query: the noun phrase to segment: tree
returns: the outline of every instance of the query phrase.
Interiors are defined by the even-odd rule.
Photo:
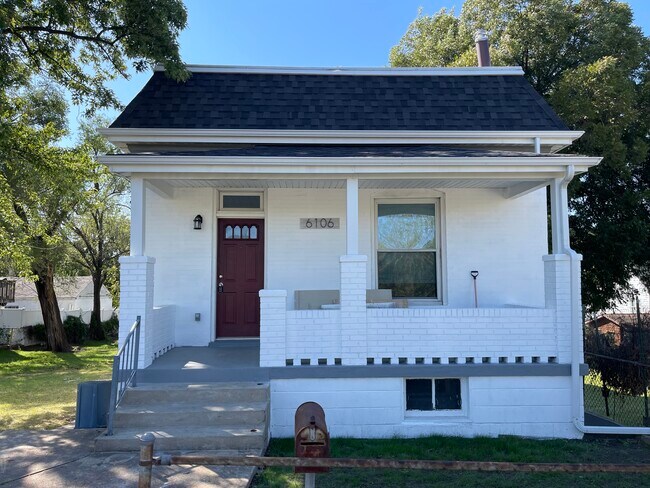
[[[487,29],[490,40],[492,60],[495,65],[520,65],[528,79],[573,130],[585,130],[585,135],[567,151],[604,157],[602,163],[574,180],[570,188],[572,246],[583,255],[583,301],[589,310],[603,310],[619,299],[628,288],[630,276],[636,275],[647,281],[650,274],[650,167],[647,135],[650,122],[650,41],[633,22],[632,12],[626,3],[610,0],[466,0],[459,15],[443,10],[432,16],[419,15],[389,55],[393,66],[471,66],[477,63],[472,34],[479,28]]]
[[[56,264],[64,251],[60,232],[63,225],[85,197],[84,183],[90,176],[92,162],[84,150],[59,148],[56,143],[64,133],[64,120],[66,109],[63,94],[49,86],[45,86],[16,94],[7,100],[11,109],[0,112],[0,240],[3,244],[0,248],[0,259],[9,261],[21,275],[34,277],[47,335],[48,347],[54,351],[66,351],[70,349],[64,333],[57,300],[54,290],[54,279]]]
[[[88,103],[89,110],[109,106],[119,107],[119,103],[112,91],[106,87],[106,82],[121,76],[128,77],[127,60],[131,60],[136,71],[144,71],[159,63],[164,66],[168,75],[178,80],[185,80],[189,75],[181,61],[177,39],[187,20],[186,10],[181,0],[74,0],[5,0],[0,7],[0,83],[6,86],[24,86],[27,80],[35,75],[45,76],[52,81],[69,90],[75,103]]]
[[[93,172],[93,179],[88,185],[88,197],[67,225],[67,237],[74,251],[72,260],[92,277],[93,285],[93,304],[89,332],[90,339],[101,340],[105,338],[101,323],[101,306],[100,302],[102,286],[117,278],[118,258],[129,251],[129,219],[124,210],[124,200],[128,191],[128,180],[119,175],[112,174],[103,166],[97,162]],[[99,134],[98,128],[107,126],[108,122],[100,116],[81,123],[81,143],[88,149],[94,161],[101,154],[115,153],[116,149]]]
[[[69,92],[75,104],[84,104],[89,114],[102,107],[119,107],[119,102],[105,83],[120,76],[128,77],[128,61],[139,72],[161,63],[168,75],[180,82],[190,76],[180,58],[177,38],[188,20],[182,0],[76,0],[5,0],[0,3],[0,194],[0,234],[3,244],[0,254],[18,271],[35,276],[50,348],[57,350],[68,349],[58,313],[58,306],[53,286],[54,269],[61,258],[61,229],[86,194],[86,181],[92,181],[93,164],[84,149],[66,150],[55,146],[65,131],[60,123],[65,119],[65,102],[62,96],[32,98],[29,89],[34,80],[46,80]],[[38,121],[39,116],[49,120]]]

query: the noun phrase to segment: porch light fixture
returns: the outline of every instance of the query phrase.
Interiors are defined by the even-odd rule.
[[[201,215],[196,215],[196,216],[193,220],[194,226],[194,230],[201,230],[203,221],[203,219]]]

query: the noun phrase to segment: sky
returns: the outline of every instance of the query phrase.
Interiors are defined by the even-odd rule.
[[[421,6],[425,14],[432,14],[444,7],[460,12],[463,0],[212,0],[185,0],[188,16],[188,26],[182,33],[179,40],[183,61],[189,64],[326,67],[337,66],[387,66],[390,48],[397,43],[416,16]],[[133,74],[130,80],[117,80],[109,85],[116,93],[119,100],[125,105],[139,92],[149,78],[150,73]],[[646,34],[650,34],[650,0],[630,0],[637,25],[641,26]],[[75,133],[82,110],[73,106],[70,121],[71,132]],[[105,113],[112,121],[119,113],[113,110]]]

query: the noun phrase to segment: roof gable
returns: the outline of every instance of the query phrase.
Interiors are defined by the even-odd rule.
[[[319,130],[490,131],[568,130],[566,126],[523,76],[510,74],[476,74],[477,70],[446,75],[444,70],[437,70],[436,74],[382,74],[386,71],[371,74],[277,71],[244,71],[195,71],[187,82],[178,83],[165,76],[164,72],[156,71],[142,90],[115,121],[110,128]]]

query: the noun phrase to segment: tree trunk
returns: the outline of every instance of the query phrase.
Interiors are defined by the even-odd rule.
[[[90,324],[89,333],[91,339],[96,340],[105,340],[105,334],[101,324],[101,302],[100,297],[102,284],[101,279],[101,270],[97,273],[94,273],[92,277],[93,281],[93,307]]]
[[[54,273],[52,264],[48,264],[42,269],[34,270],[38,278],[35,284],[40,304],[47,337],[47,345],[49,350],[56,352],[70,352],[71,348],[67,340],[63,326],[60,312],[54,288]]]

